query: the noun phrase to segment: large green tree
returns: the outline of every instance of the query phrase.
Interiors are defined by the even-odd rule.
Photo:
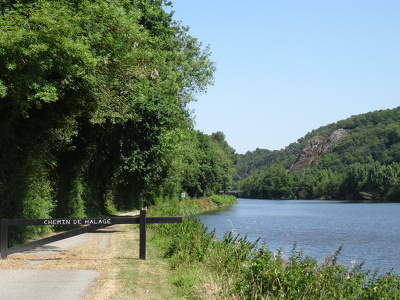
[[[104,213],[112,206],[123,208],[142,205],[172,184],[171,171],[180,164],[174,161],[182,151],[180,138],[191,128],[191,118],[185,107],[187,102],[194,100],[197,93],[204,92],[213,79],[214,64],[209,60],[209,49],[205,48],[163,9],[168,1],[124,0],[30,0],[1,1],[0,35],[0,217],[79,217]]]

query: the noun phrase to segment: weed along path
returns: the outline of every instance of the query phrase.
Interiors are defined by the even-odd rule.
[[[145,261],[139,259],[139,225],[129,225],[114,225],[45,245],[35,249],[9,255],[7,260],[0,260],[0,299],[28,299],[37,300],[56,299],[60,300],[89,299],[161,299],[174,299],[175,289],[168,281],[168,267],[160,258],[152,260],[151,249],[149,249],[149,259]],[[123,215],[137,215],[134,213]]]

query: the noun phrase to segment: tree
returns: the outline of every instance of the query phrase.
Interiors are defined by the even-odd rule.
[[[208,85],[213,83],[214,64],[209,59],[209,49],[205,48],[162,8],[168,1],[95,0],[91,1],[43,0],[38,1],[16,0],[1,2],[0,30],[0,142],[0,202],[0,217],[80,217],[107,213],[112,207],[127,208],[152,202],[178,163],[170,162],[180,154],[180,138],[187,136],[183,132],[191,130],[192,121],[185,107],[186,103],[193,100],[197,93],[205,91]],[[183,133],[172,137],[177,132]]]
[[[216,132],[211,135],[211,139],[214,147],[214,151],[216,155],[217,160],[217,164],[218,180],[220,183],[220,190],[226,191],[232,188],[233,182],[233,177],[235,173],[234,166],[237,160],[237,156],[234,149],[231,147],[229,145],[225,139],[224,133],[220,132]]]

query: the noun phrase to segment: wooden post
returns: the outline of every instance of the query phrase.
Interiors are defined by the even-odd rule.
[[[145,260],[146,260],[146,210],[142,210],[144,209],[140,210],[140,246],[139,253],[140,251],[139,257],[140,259]]]
[[[7,225],[5,220],[1,220],[0,225],[0,245],[1,259],[7,259],[8,241],[8,225]]]
[[[86,218],[82,219],[78,218],[66,218],[44,219],[4,219],[0,220],[0,245],[1,259],[6,259],[8,255],[23,251],[66,238],[100,228],[116,224],[140,224],[140,240],[139,259],[146,260],[146,224],[163,223],[182,223],[182,217],[146,217],[146,210],[140,210],[140,218],[134,217],[114,217],[92,218]],[[35,241],[20,245],[8,248],[8,230],[9,226],[31,226],[34,225],[82,225],[82,227]]]

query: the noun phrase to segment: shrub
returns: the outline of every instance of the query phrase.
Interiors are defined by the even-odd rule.
[[[311,256],[304,256],[302,251],[297,250],[296,243],[293,247],[290,257],[286,258],[285,254],[280,249],[277,253],[271,252],[265,244],[257,249],[257,242],[249,242],[246,238],[230,232],[220,240],[216,239],[214,230],[209,234],[206,227],[196,219],[185,218],[182,224],[151,225],[155,232],[152,241],[163,241],[158,243],[164,251],[164,256],[169,259],[171,267],[174,271],[175,277],[173,281],[183,296],[195,299],[269,299],[344,299],[348,300],[363,299],[400,299],[400,277],[392,272],[380,275],[377,269],[373,272],[363,269],[363,263],[357,264],[355,262],[346,267],[338,263],[342,246],[333,254],[327,257],[321,263]],[[185,206],[198,205],[195,201],[186,201],[186,203],[168,207],[155,208],[152,212],[172,213],[178,216],[180,212],[186,212],[192,210]]]

